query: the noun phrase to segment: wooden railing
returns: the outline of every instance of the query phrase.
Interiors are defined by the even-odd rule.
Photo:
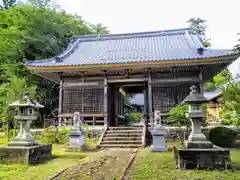
[[[88,124],[89,125],[104,125],[104,114],[81,114],[80,117],[82,118],[83,122]],[[64,113],[57,116],[60,118],[62,118],[62,124],[65,125],[73,125],[73,113]]]

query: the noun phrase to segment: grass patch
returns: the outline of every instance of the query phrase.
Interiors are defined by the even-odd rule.
[[[158,179],[165,180],[222,180],[240,180],[240,171],[229,172],[225,171],[221,172],[217,171],[190,171],[176,170],[176,164],[174,159],[173,152],[166,152],[162,153],[152,152],[150,148],[146,148],[140,150],[136,157],[135,161],[132,166],[129,173],[129,179],[134,180]],[[234,149],[231,152],[231,156],[232,163],[236,165],[236,164],[240,165],[240,150]]]
[[[90,152],[68,152],[66,151],[67,147],[67,145],[57,144],[53,144],[53,152],[52,152],[54,159],[45,163],[33,166],[14,164],[10,165],[6,165],[0,164],[0,179],[7,180],[16,180],[14,179],[23,180],[43,180],[48,178],[49,177],[54,175],[64,169],[75,165],[87,156],[94,154],[89,151]],[[86,139],[85,142],[86,146],[88,150],[93,150],[96,146],[97,139]],[[0,145],[4,145],[5,144],[5,140],[4,136],[0,133]]]

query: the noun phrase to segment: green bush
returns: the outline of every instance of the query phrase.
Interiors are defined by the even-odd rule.
[[[132,112],[134,113],[130,113],[126,115],[125,115],[124,119],[125,117],[126,122],[132,122],[136,123],[140,122],[140,121],[143,116],[142,114],[137,112]]]
[[[209,136],[209,140],[214,144],[221,147],[226,147],[228,148],[232,147],[236,137],[237,133],[236,131],[229,128],[223,127],[217,127],[210,130]]]

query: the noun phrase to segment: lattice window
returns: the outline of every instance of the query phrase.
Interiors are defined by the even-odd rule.
[[[175,104],[175,100],[174,91],[173,87],[159,87],[155,86],[157,87],[153,87],[153,110],[160,110],[162,114],[163,113],[167,113]]]
[[[84,98],[83,107],[83,112],[90,112],[94,113],[101,112],[103,109],[103,89],[99,89],[95,88],[93,89],[84,89],[84,96],[83,94]]]
[[[65,88],[63,91],[63,113],[72,113],[76,111],[83,113],[102,113],[103,111],[103,88],[98,88],[84,89],[78,88],[74,87],[76,88]]]
[[[152,89],[153,99],[153,111],[156,110],[160,110],[162,114],[163,113],[168,113],[171,108],[175,106],[180,104],[190,92],[190,89],[189,89],[191,85],[170,86],[167,86],[163,87],[155,85]]]

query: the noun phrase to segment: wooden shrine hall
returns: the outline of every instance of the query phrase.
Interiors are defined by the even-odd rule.
[[[26,67],[41,76],[60,85],[59,100],[59,126],[63,118],[71,117],[73,113],[77,111],[81,113],[85,123],[92,125],[116,126],[121,125],[121,120],[124,116],[124,99],[123,94],[118,89],[122,87],[126,92],[134,91],[139,88],[144,94],[144,103],[145,125],[153,121],[154,110],[160,110],[163,114],[168,112],[172,107],[180,103],[189,93],[189,86],[196,85],[202,93],[203,91],[203,83],[210,79],[224,68],[237,59],[238,55],[229,50],[205,48],[199,35],[192,29],[187,28],[185,29],[178,29],[158,31],[121,34],[95,35],[78,36],[73,39],[67,48],[62,54],[48,59],[29,61],[24,62]]]

